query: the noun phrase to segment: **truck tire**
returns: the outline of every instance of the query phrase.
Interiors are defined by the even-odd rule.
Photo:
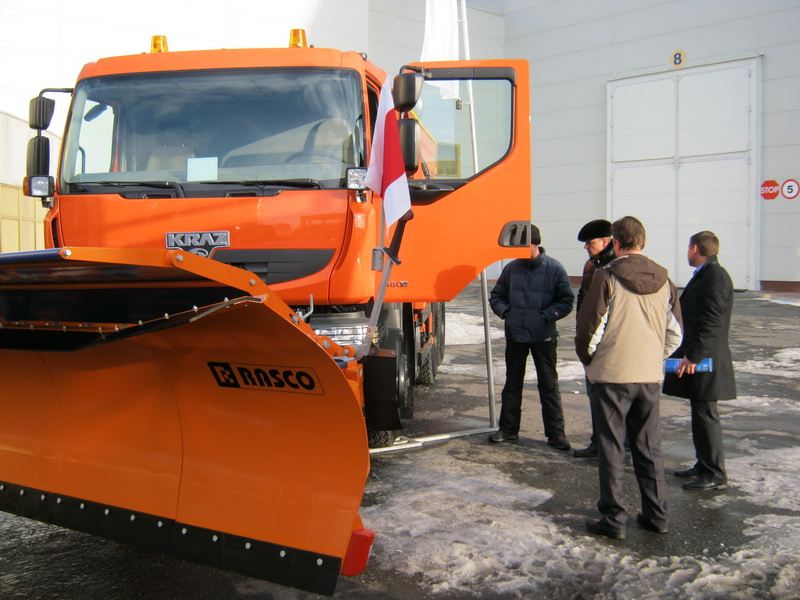
[[[428,385],[433,383],[435,378],[438,366],[437,363],[437,349],[435,347],[420,360],[417,376],[417,383]]]
[[[368,429],[367,431],[369,448],[376,448],[391,447],[393,444],[397,436],[395,431],[389,430],[374,430]]]
[[[404,419],[412,419],[414,415],[414,394],[413,385],[411,384],[410,375],[411,370],[409,366],[407,357],[399,353],[398,358],[398,370],[397,393],[400,417]]]
[[[437,302],[431,304],[431,314],[433,322],[433,335],[435,343],[432,349],[423,357],[419,356],[419,362],[417,372],[417,383],[429,385],[433,383],[438,372],[438,367],[442,363],[445,352],[445,303],[441,302]]]

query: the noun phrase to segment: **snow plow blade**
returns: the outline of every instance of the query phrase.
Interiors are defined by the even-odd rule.
[[[180,251],[63,248],[50,250],[0,255],[0,367],[4,389],[0,398],[0,510],[320,594],[333,595],[339,574],[354,575],[365,568],[373,533],[364,529],[358,513],[370,464],[361,393],[362,370],[351,351],[313,333],[264,283],[247,271]]]

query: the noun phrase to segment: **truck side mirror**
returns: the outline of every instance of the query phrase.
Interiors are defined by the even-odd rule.
[[[40,95],[31,100],[29,106],[29,124],[30,128],[38,130],[44,130],[48,128],[53,117],[56,101]]]
[[[421,95],[424,78],[422,74],[410,72],[395,76],[393,83],[393,88],[392,92],[395,109],[402,112],[407,112],[413,109],[416,105]]]
[[[407,174],[414,174],[419,168],[419,163],[420,143],[419,124],[417,120],[412,118],[404,118],[398,120],[398,130],[402,156],[405,168]]]
[[[50,168],[50,148],[49,139],[42,135],[40,130],[39,135],[30,139],[27,148],[27,175],[23,181],[23,191],[24,195],[43,199],[51,197],[54,192],[54,179],[49,174]]]
[[[29,140],[27,148],[27,174],[29,177],[33,176],[48,175],[50,170],[50,146],[48,137],[37,135]]]

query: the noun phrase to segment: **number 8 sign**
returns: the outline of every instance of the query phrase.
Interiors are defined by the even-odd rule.
[[[800,185],[796,180],[790,179],[784,182],[781,187],[781,192],[784,197],[788,199],[793,199],[797,197],[800,192]]]

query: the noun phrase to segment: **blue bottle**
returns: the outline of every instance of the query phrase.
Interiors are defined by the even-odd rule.
[[[695,366],[695,372],[713,372],[713,358],[705,358]],[[664,365],[664,373],[676,373],[682,359],[674,358],[670,359],[666,359]]]

